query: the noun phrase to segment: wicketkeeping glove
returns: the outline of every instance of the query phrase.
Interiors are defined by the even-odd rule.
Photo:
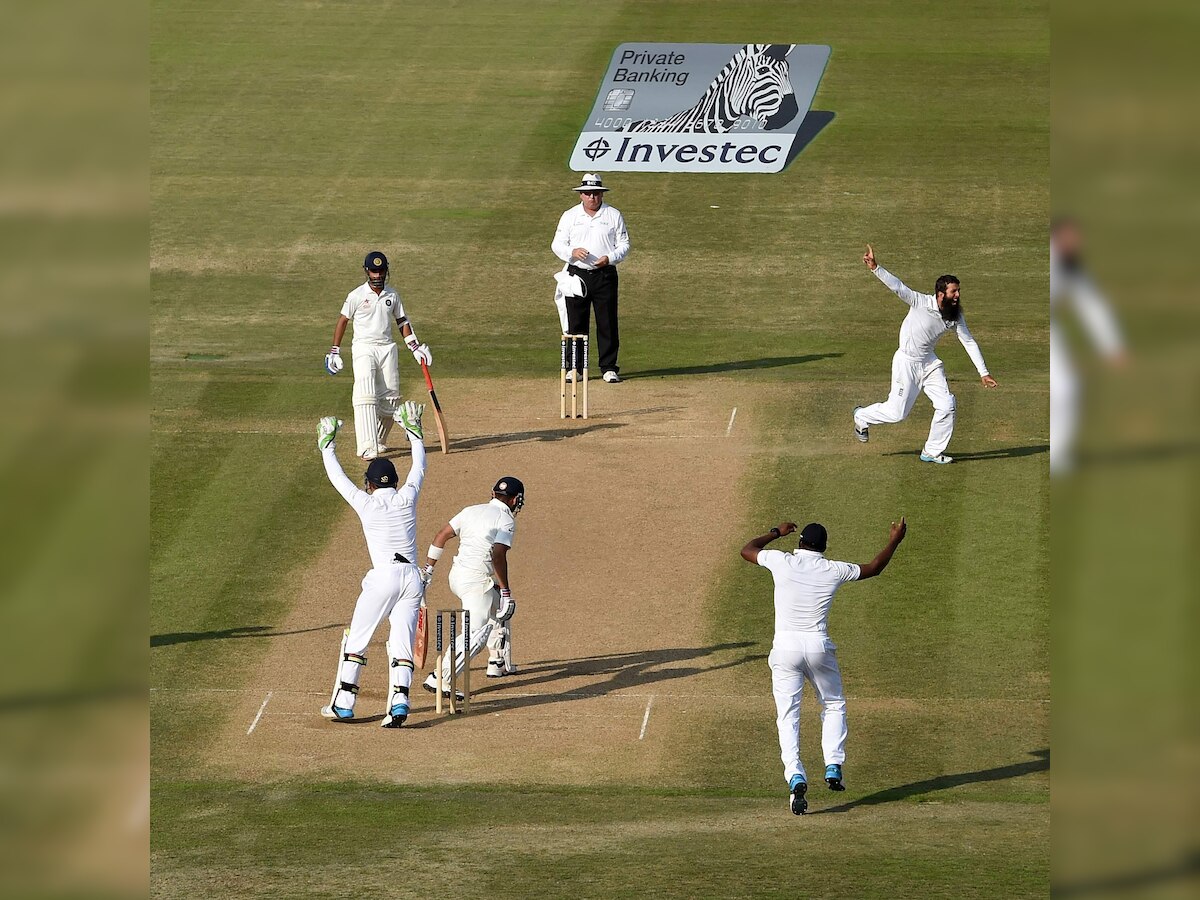
[[[516,608],[516,604],[511,595],[510,589],[501,589],[501,597],[499,607],[497,614],[497,622],[502,624],[508,622],[514,615]]]
[[[340,347],[334,346],[325,358],[325,368],[329,374],[335,375],[342,371],[344,364],[340,356]]]
[[[410,400],[403,403],[396,414],[397,420],[409,434],[411,439],[419,441],[423,440],[423,432],[421,422],[424,406]]]
[[[406,345],[413,354],[414,358],[418,364],[432,365],[433,361],[432,352],[427,344],[420,343],[414,334],[410,334],[405,340]]]
[[[317,443],[319,449],[323,450],[335,446],[337,430],[343,425],[343,421],[332,416],[328,416],[320,419],[318,423],[318,436]]]

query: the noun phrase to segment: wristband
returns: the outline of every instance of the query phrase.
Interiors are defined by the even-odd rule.
[[[340,355],[340,347],[336,345],[332,346],[332,347],[330,352],[335,355]]]
[[[781,536],[781,530],[777,527],[772,527],[769,531],[769,533],[774,534],[776,538]]]
[[[443,553],[443,548],[441,548],[431,544],[427,551],[427,559],[433,561],[439,560]]]
[[[501,588],[500,592],[502,598],[511,598],[511,593],[510,589],[506,588]]]
[[[414,332],[411,332],[404,340],[407,347],[411,350],[415,350],[421,345]]]

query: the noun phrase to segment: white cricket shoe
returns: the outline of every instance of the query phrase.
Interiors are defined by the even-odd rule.
[[[854,407],[854,416],[852,416],[854,423],[854,433],[856,438],[859,442],[866,443],[869,441],[869,426],[864,426],[860,427],[857,422],[856,412],[863,407]]]
[[[920,455],[920,461],[941,465],[950,464],[953,462],[953,458],[945,454],[940,454],[936,456],[932,456],[922,452]]]
[[[621,379],[617,372],[610,369],[603,374],[603,381],[611,384],[620,383]]]

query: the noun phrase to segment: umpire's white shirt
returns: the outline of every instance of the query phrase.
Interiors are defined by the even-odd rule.
[[[460,539],[459,552],[454,558],[455,567],[490,578],[493,572],[491,552],[494,544],[499,543],[512,547],[515,535],[515,517],[508,505],[494,497],[487,503],[470,506],[464,509],[451,519],[449,523]]]
[[[969,330],[962,311],[957,322],[948,322],[942,317],[935,296],[914,291],[882,266],[878,265],[874,272],[877,278],[911,308],[900,328],[899,351],[915,360],[929,363],[936,358],[934,350],[939,339],[948,331],[954,331],[981,377],[989,375],[981,350]]]
[[[414,565],[417,558],[416,539],[416,521],[417,501],[426,469],[425,450],[421,441],[411,441],[413,461],[405,483],[399,489],[378,488],[370,494],[356,487],[344,473],[332,447],[321,450],[323,461],[329,479],[335,488],[357,513],[361,521],[373,568],[379,568],[395,564],[395,554],[399,553]]]
[[[860,568],[857,564],[827,560],[820,552],[800,548],[790,553],[776,550],[763,549],[758,552],[757,564],[771,572],[774,580],[775,636],[777,643],[791,632],[826,632],[828,615],[836,590],[843,584],[860,578]]]
[[[400,296],[392,287],[386,285],[378,296],[366,282],[348,294],[340,313],[353,323],[352,344],[393,344],[392,321],[400,322],[405,316]]]
[[[595,262],[606,255],[611,265],[617,265],[628,255],[630,243],[623,217],[617,209],[603,203],[594,216],[585,212],[582,203],[562,213],[552,244],[552,251],[562,260],[583,269],[595,270]],[[572,250],[578,247],[586,249],[590,255],[586,260],[578,261],[571,258]]]

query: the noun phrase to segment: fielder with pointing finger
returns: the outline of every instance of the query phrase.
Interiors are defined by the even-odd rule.
[[[910,307],[901,327],[899,347],[893,357],[891,389],[887,400],[867,406],[855,408],[853,415],[855,436],[862,443],[868,442],[870,425],[898,423],[907,417],[920,391],[924,391],[932,402],[935,410],[928,438],[920,454],[920,461],[938,464],[950,464],[954,459],[945,453],[953,432],[957,403],[948,386],[943,364],[934,351],[938,341],[947,331],[954,331],[978,371],[984,387],[993,388],[998,384],[990,375],[978,345],[972,336],[962,315],[960,297],[960,282],[954,274],[938,277],[934,295],[923,294],[910,289],[898,278],[876,262],[872,247],[868,245],[862,260],[876,277]]]
[[[751,540],[741,550],[742,559],[770,570],[774,581],[775,627],[773,645],[768,660],[772,675],[772,690],[777,709],[777,727],[785,778],[789,788],[789,803],[792,813],[802,815],[807,809],[807,780],[799,749],[801,696],[805,678],[812,683],[821,707],[822,739],[826,782],[831,790],[844,791],[842,766],[844,762],[847,734],[845,703],[835,645],[828,636],[827,621],[835,592],[844,583],[869,579],[883,572],[907,532],[903,517],[898,524],[892,522],[888,542],[871,562],[859,565],[824,559],[828,536],[824,526],[811,522],[802,530],[797,550],[789,553],[764,548],[775,539],[797,531],[796,523],[786,522]]]

